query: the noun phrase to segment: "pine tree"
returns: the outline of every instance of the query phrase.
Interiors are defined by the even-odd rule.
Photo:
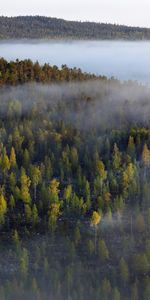
[[[127,152],[132,159],[136,158],[135,157],[135,149],[134,138],[131,136],[130,135],[128,143]]]
[[[98,245],[98,255],[100,259],[100,260],[103,264],[107,259],[108,261],[109,256],[109,252],[106,245],[104,240],[99,240]]]
[[[128,266],[125,260],[123,259],[125,258],[121,258],[119,266],[120,271],[120,275],[121,279],[125,285],[128,281],[129,279],[129,271]]]
[[[121,154],[117,145],[118,144],[114,144],[113,154],[112,159],[112,165],[115,172],[116,170],[120,169],[121,163]]]
[[[38,210],[36,206],[36,204],[34,204],[32,210],[32,221],[34,226],[38,224],[39,221]]]

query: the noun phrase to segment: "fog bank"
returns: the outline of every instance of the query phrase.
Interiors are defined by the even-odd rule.
[[[109,77],[113,76],[121,80],[136,80],[140,82],[146,82],[150,83],[150,42],[138,42],[116,41],[60,41],[53,41],[44,40],[40,42],[35,40],[15,41],[4,41],[0,42],[0,56],[6,58],[7,60],[24,59],[29,58],[34,61],[39,61],[42,65],[46,62],[60,67],[62,64],[66,64],[70,67],[80,67],[83,71],[95,73],[100,75],[104,75]]]
[[[13,107],[13,113],[27,113],[36,108],[37,107],[38,111],[45,112],[49,111],[49,118],[56,118],[57,120],[64,121],[69,124],[71,124],[77,128],[86,130],[92,127],[100,127],[105,130],[112,128],[121,128],[133,126],[149,126],[150,122],[150,88],[145,86],[139,85],[133,82],[123,84],[117,81],[98,81],[78,83],[52,84],[53,85],[28,84],[21,86],[8,88],[4,88],[1,92],[0,98],[1,102],[1,114],[8,114],[9,110],[8,107]]]

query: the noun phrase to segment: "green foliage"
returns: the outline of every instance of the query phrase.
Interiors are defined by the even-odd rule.
[[[100,259],[100,260],[103,264],[107,259],[108,261],[109,256],[109,252],[106,245],[104,240],[99,240],[98,245],[98,255]]]
[[[126,262],[123,258],[121,258],[119,266],[120,271],[120,275],[121,279],[123,282],[123,283],[127,283],[129,279],[129,271],[128,266]]]
[[[32,210],[32,221],[34,226],[38,224],[39,221],[38,210],[36,206],[36,204],[34,204]]]
[[[135,256],[133,260],[134,271],[138,273],[136,274],[145,274],[143,275],[147,274],[147,273],[149,269],[149,263],[147,258],[145,254],[139,254],[135,255]]]
[[[34,64],[30,60],[10,62],[0,59],[0,185],[0,243],[1,247],[0,266],[0,299],[66,299],[105,299],[124,300],[129,299],[136,300],[149,298],[150,230],[150,167],[149,163],[150,141],[150,130],[144,114],[143,120],[139,123],[139,117],[129,121],[127,105],[130,111],[134,110],[132,104],[120,101],[115,107],[115,121],[109,106],[110,91],[130,87],[130,83],[120,83],[116,80],[112,80],[83,73],[77,69],[70,69],[63,65],[61,70],[54,66]],[[59,94],[54,96],[46,92],[50,88],[33,84],[22,86],[17,99],[13,99],[20,88],[11,86],[35,81],[44,83],[71,82],[65,85],[65,89],[70,86],[70,92]],[[142,90],[145,105],[149,103],[149,93],[146,88],[134,83],[137,92]],[[100,109],[96,112],[97,105],[103,108],[104,102],[104,94],[106,103],[105,109],[113,124],[104,119]],[[96,89],[86,89],[89,84],[77,85],[71,81],[81,81],[92,79],[92,84]],[[24,90],[26,94],[25,99],[20,98]],[[116,120],[123,120],[118,126]]]

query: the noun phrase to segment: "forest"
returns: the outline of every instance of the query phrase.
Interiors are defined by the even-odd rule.
[[[68,300],[86,299],[105,300],[150,300],[150,87],[136,82],[121,82],[113,78],[108,78],[85,73],[78,69],[71,69],[64,65],[60,68],[46,64],[42,66],[29,60],[8,62],[1,57],[0,62],[0,244],[0,299],[9,300],[15,299]]]
[[[0,16],[0,39],[66,39],[99,40],[150,40],[150,29],[148,28],[134,27],[115,24],[89,22],[69,21],[61,19],[48,17],[36,16],[28,16],[8,17]]]

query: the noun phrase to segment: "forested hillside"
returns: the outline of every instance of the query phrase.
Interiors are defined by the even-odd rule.
[[[45,64],[41,67],[38,62],[34,63],[30,60],[29,59],[22,61],[17,60],[8,62],[4,59],[0,57],[0,86],[9,85],[17,85],[27,83],[37,82],[48,83],[58,83],[72,81],[79,81],[90,80],[98,78],[98,77],[93,74],[86,73],[81,71],[81,69],[73,68],[69,68],[65,65],[62,65],[61,69],[59,69],[56,65],[52,66],[48,65],[50,64]],[[103,77],[99,76],[100,79],[105,78],[103,75]]]
[[[48,300],[78,299],[113,300],[141,299],[146,300],[150,299],[150,115],[150,88],[130,82],[122,83],[116,80],[85,74],[80,70],[70,69],[65,66],[60,70],[55,66],[34,64],[30,61],[24,61],[8,62],[1,58],[0,63],[0,244],[1,251],[0,262],[0,299],[17,300],[35,299]]]
[[[126,40],[150,40],[150,29],[137,27],[133,27],[111,24],[88,22],[67,21],[62,19],[44,17],[40,16],[28,16],[10,17],[6,17],[0,16],[0,39],[18,39],[25,38],[42,39],[63,38],[80,39],[113,40],[123,39]]]

